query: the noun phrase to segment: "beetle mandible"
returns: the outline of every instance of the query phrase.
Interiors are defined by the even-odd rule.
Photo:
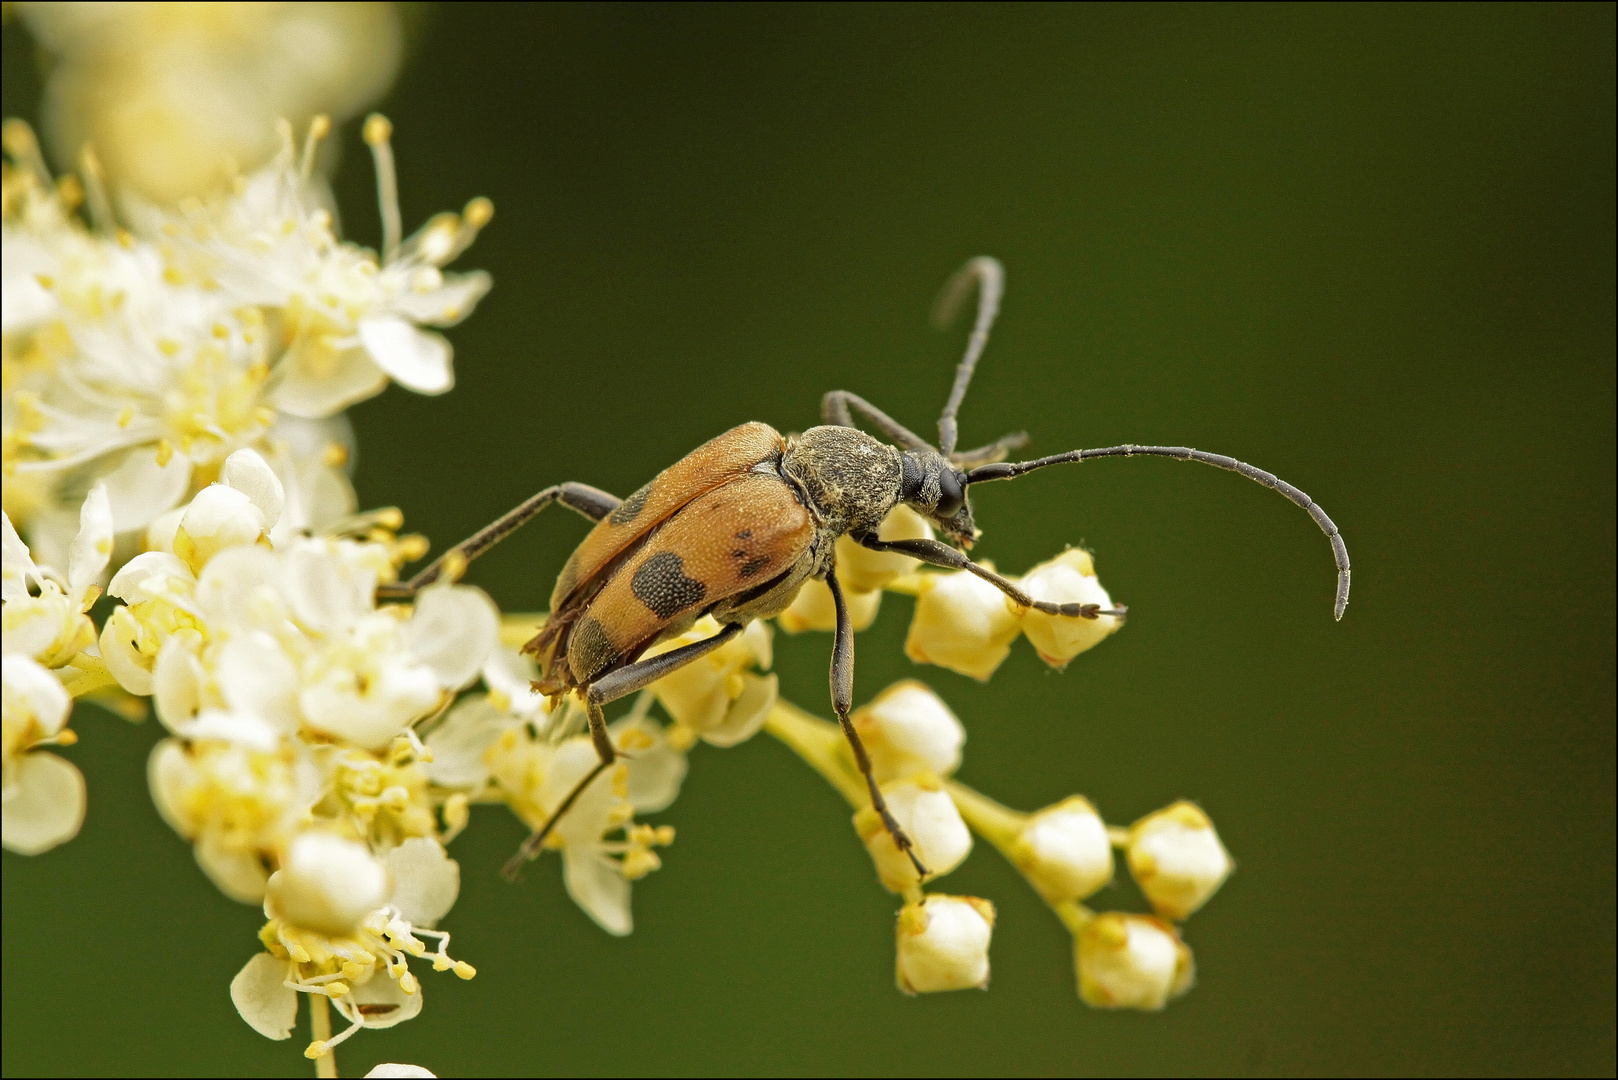
[[[781,614],[811,577],[825,581],[835,605],[836,621],[830,676],[832,704],[883,824],[924,880],[928,875],[909,838],[888,811],[850,715],[853,697],[853,633],[849,611],[834,569],[835,540],[844,534],[870,550],[904,554],[937,567],[972,573],[997,587],[1018,605],[1065,617],[1123,616],[1125,609],[1042,601],[964,555],[978,536],[967,493],[970,485],[1018,477],[1046,466],[1110,457],[1159,456],[1199,462],[1237,473],[1281,493],[1308,512],[1330,541],[1338,573],[1334,617],[1341,619],[1349,596],[1350,564],[1344,540],[1326,512],[1298,488],[1237,459],[1183,447],[1126,445],[1075,451],[1010,464],[1003,459],[1027,441],[1020,431],[977,449],[957,452],[957,414],[996,317],[1005,282],[999,261],[982,256],[969,261],[946,285],[934,313],[942,322],[976,286],[978,315],[938,425],[937,448],[855,394],[835,389],[822,399],[822,425],[788,437],[757,421],[738,426],[702,445],[624,500],[573,481],[548,487],[447,552],[407,582],[381,587],[382,597],[408,598],[446,573],[455,578],[469,562],[553,503],[560,503],[597,523],[563,567],[551,596],[551,616],[525,648],[540,662],[537,690],[556,697],[573,691],[583,697],[599,762],[527,840],[505,869],[509,877],[540,852],[545,838],[588,785],[619,757],[607,730],[602,706],[641,689],[731,640],[751,621]],[[901,502],[918,511],[952,544],[928,539],[882,541],[876,532],[884,517]],[[707,639],[644,660],[640,657],[654,643],[684,633],[702,615],[712,615],[722,629]],[[885,444],[855,426],[855,413],[893,442]]]

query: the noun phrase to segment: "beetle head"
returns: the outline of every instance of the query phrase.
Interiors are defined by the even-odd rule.
[[[903,451],[900,459],[903,471],[900,498],[927,518],[948,538],[966,550],[972,546],[977,536],[966,489],[966,474],[952,465],[945,457],[929,446]]]

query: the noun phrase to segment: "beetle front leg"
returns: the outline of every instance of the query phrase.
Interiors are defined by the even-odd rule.
[[[1124,618],[1128,608],[1122,605],[1106,610],[1097,604],[1058,603],[1033,599],[1013,582],[993,571],[974,562],[958,550],[936,540],[924,539],[884,541],[869,533],[854,535],[855,541],[870,550],[903,554],[941,568],[967,571],[992,584],[1019,605],[1057,616],[1096,619],[1104,615]]]
[[[729,624],[711,637],[657,656],[635,662],[610,673],[588,686],[584,695],[589,718],[589,729],[599,760],[596,766],[574,787],[543,824],[525,840],[515,855],[505,865],[501,874],[514,882],[520,874],[523,865],[540,855],[545,841],[560,820],[595,779],[621,756],[614,746],[607,728],[602,707],[606,704],[639,691],[676,670],[708,654],[732,639],[744,629],[743,624]]]
[[[854,649],[854,633],[850,614],[834,569],[828,569],[825,580],[832,595],[836,614],[836,625],[830,674],[832,705],[851,747],[857,765],[866,782],[873,806],[897,846],[910,860],[922,881],[931,875],[914,851],[914,844],[891,814],[874,778],[870,758],[850,718],[853,697]]]
[[[378,585],[377,596],[384,599],[407,599],[440,577],[447,561],[458,560],[462,567],[532,519],[553,502],[559,502],[594,522],[600,522],[623,502],[611,494],[585,484],[569,482],[544,489],[478,532],[447,551],[407,582]]]

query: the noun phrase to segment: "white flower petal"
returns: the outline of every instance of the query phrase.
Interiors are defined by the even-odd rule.
[[[165,821],[182,837],[190,839],[194,833],[194,827],[186,813],[185,794],[197,780],[197,772],[181,742],[176,739],[165,739],[154,746],[147,763],[148,782],[155,806]]]
[[[286,558],[286,591],[298,621],[316,632],[329,633],[344,629],[374,609],[375,573],[344,565],[331,555],[323,544],[311,542],[295,546]]]
[[[432,838],[417,837],[406,840],[388,854],[386,862],[394,880],[393,894],[389,902],[414,926],[432,928],[452,907],[458,895],[460,878],[458,862],[448,857],[442,845]]]
[[[394,300],[393,307],[413,322],[438,326],[454,325],[472,312],[478,302],[490,289],[493,281],[484,270],[458,274],[446,274],[440,287],[424,293],[412,291],[403,293]]]
[[[533,689],[532,684],[538,677],[537,667],[533,660],[511,648],[500,647],[491,652],[482,669],[483,678],[491,692],[502,695],[507,699],[510,712],[525,719],[549,714],[548,698]]]
[[[266,953],[258,953],[249,960],[233,979],[230,985],[231,999],[239,1014],[255,1030],[271,1040],[283,1040],[290,1037],[297,1015],[297,993],[284,985],[290,974],[289,963]]]
[[[431,668],[442,686],[449,689],[459,689],[474,679],[499,643],[500,620],[498,610],[488,596],[480,590],[465,585],[425,589],[420,595],[406,632],[411,654]]]
[[[422,394],[442,394],[453,387],[452,350],[448,341],[441,335],[422,330],[400,316],[380,315],[362,319],[359,326],[359,339],[378,366],[402,386]]]
[[[116,531],[123,532],[144,527],[159,515],[175,507],[189,488],[192,468],[190,460],[184,455],[176,453],[163,465],[158,464],[156,456],[148,446],[132,451],[118,467],[105,477],[106,490]]]
[[[990,970],[988,952],[995,915],[993,905],[979,898],[929,895],[920,902],[907,904],[899,913],[897,933],[897,978],[902,991],[912,994],[987,987]]]
[[[604,930],[616,936],[626,936],[633,930],[633,924],[630,903],[631,887],[616,863],[592,849],[580,849],[570,845],[563,849],[564,881],[570,897]]]
[[[282,574],[282,564],[271,552],[260,546],[254,545],[226,549],[210,560],[198,577],[195,589],[195,602],[211,626],[277,626],[284,613],[284,604],[276,589]]]
[[[279,733],[262,719],[255,715],[205,707],[194,720],[177,733],[192,740],[208,739],[226,742],[265,752],[273,751],[279,743]]]
[[[65,725],[72,707],[72,699],[58,679],[47,669],[29,656],[19,653],[6,653],[0,660],[0,686],[3,696],[6,725],[9,733],[15,723],[19,729],[30,723],[37,725],[43,736],[54,736]]]
[[[198,865],[226,897],[244,904],[259,905],[264,901],[269,872],[256,853],[225,846],[214,832],[210,831],[202,834],[193,851]]]
[[[231,454],[225,461],[221,476],[225,484],[244,493],[261,512],[267,527],[273,527],[281,515],[285,501],[285,492],[280,480],[261,455],[253,449],[243,449]]]
[[[729,705],[724,718],[718,725],[702,732],[703,740],[714,746],[725,748],[734,746],[750,738],[760,730],[778,699],[778,675],[771,673],[765,677],[746,671],[741,676],[743,683],[742,693]]]
[[[68,572],[70,593],[77,601],[84,596],[86,589],[97,582],[110,560],[114,535],[113,516],[105,484],[98,484],[90,491],[81,508],[80,529],[71,546]]]
[[[185,641],[172,637],[162,645],[152,671],[152,695],[159,719],[167,729],[177,734],[194,720],[201,707],[202,684],[204,675],[202,664]]]
[[[420,1078],[431,1078],[437,1075],[422,1067],[410,1064],[394,1063],[383,1063],[377,1065],[365,1074],[366,1078]]]
[[[373,857],[365,844],[322,831],[308,831],[294,838],[279,870],[269,878],[266,909],[298,926],[332,936],[351,932],[365,916],[385,904],[389,890],[387,869]]]
[[[13,790],[0,806],[0,836],[6,849],[25,855],[37,855],[66,841],[77,834],[84,820],[86,804],[86,787],[82,775],[74,765],[52,754],[35,751],[15,758],[12,778]]]
[[[316,419],[328,417],[359,401],[375,396],[387,386],[388,376],[373,360],[364,348],[354,347],[342,351],[332,358],[323,357],[318,361],[296,354],[284,362],[279,370],[280,380],[271,396],[271,404],[277,409],[298,417]]]
[[[505,731],[520,722],[497,708],[483,695],[469,695],[454,705],[426,739],[434,759],[426,766],[429,778],[439,786],[455,788],[476,788],[489,778],[489,766],[485,758],[486,752]]]
[[[102,658],[109,672],[123,689],[133,694],[144,696],[153,694],[153,667],[155,660],[142,653],[135,643],[145,634],[139,622],[127,606],[113,608],[98,639]]]
[[[611,729],[615,743],[624,750],[628,763],[627,799],[638,812],[652,813],[665,809],[675,801],[688,768],[686,755],[670,746],[661,725],[643,719],[615,724]]]
[[[298,674],[292,662],[272,638],[264,633],[232,639],[221,647],[214,658],[214,676],[225,699],[232,709],[256,717],[281,734],[290,734],[296,730],[299,722],[297,699],[299,684]]]
[[[189,567],[177,557],[164,551],[148,551],[135,556],[115,574],[108,586],[108,593],[130,605],[141,603],[162,596],[171,591],[189,593],[196,580]]]
[[[28,599],[28,579],[37,576],[37,570],[26,544],[21,540],[8,515],[0,511],[0,599],[9,602]]]
[[[375,975],[354,989],[351,996],[356,1004],[371,1007],[358,1016],[366,1028],[385,1029],[414,1018],[420,1013],[423,1003],[422,991],[419,986],[415,994],[405,994],[396,980],[382,975]]]

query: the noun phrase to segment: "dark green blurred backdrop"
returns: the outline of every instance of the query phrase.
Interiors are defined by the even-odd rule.
[[[792,431],[815,423],[820,392],[846,386],[928,432],[964,335],[926,328],[934,290],[969,255],[994,253],[1010,272],[1004,315],[963,415],[968,444],[1026,426],[1038,453],[1128,441],[1187,443],[1253,460],[1315,494],[1343,527],[1356,567],[1348,618],[1333,624],[1328,545],[1295,507],[1228,474],[1158,461],[1109,462],[993,487],[976,496],[983,554],[1013,572],[1082,541],[1131,617],[1126,631],[1055,676],[1022,644],[989,685],[909,664],[900,651],[909,605],[896,596],[859,644],[859,697],[915,673],[942,691],[970,729],[963,778],[1027,809],[1082,791],[1119,823],[1183,796],[1206,806],[1241,865],[1220,896],[1188,924],[1200,985],[1160,1016],[1097,1013],[1076,1000],[1067,934],[987,846],[941,886],[999,904],[991,991],[906,999],[892,987],[892,911],[832,791],[769,738],[695,754],[664,869],[635,888],[636,934],[609,939],[565,898],[554,859],[513,889],[495,874],[522,831],[510,814],[488,807],[454,846],[465,884],[447,925],[478,979],[429,978],[422,1018],[342,1048],[346,1074],[392,1059],[457,1073],[1610,1073],[1614,1067],[1614,6],[444,7],[430,10],[392,98],[407,223],[487,193],[498,215],[464,264],[490,269],[496,289],[455,338],[459,386],[439,400],[393,390],[356,410],[361,502],[404,506],[411,525],[448,544],[546,483],[575,478],[623,493],[719,430],[752,418]],[[160,730],[97,717],[77,723],[92,803],[83,835],[47,857],[4,860],[4,1072],[303,1074],[302,1042],[267,1043],[235,1017],[226,984],[254,948],[260,913],[222,899],[149,805],[143,757]],[[471,576],[509,609],[539,608],[583,523],[558,513],[479,563]],[[784,690],[824,714],[828,637],[777,638]],[[372,175],[352,130],[338,187],[349,235],[376,242]],[[4,30],[5,114],[33,116],[38,82],[25,29]],[[1094,903],[1139,907],[1127,882]]]

